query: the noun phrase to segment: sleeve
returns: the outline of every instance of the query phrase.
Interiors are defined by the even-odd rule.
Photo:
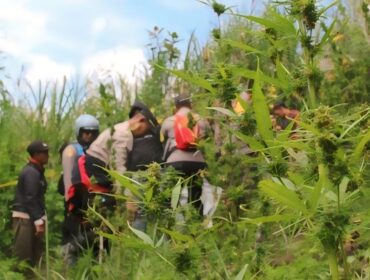
[[[166,119],[165,119],[161,127],[160,134],[160,138],[162,143],[165,143],[169,137],[169,128],[170,122],[168,118]]]
[[[123,174],[127,169],[126,167],[128,155],[128,151],[132,149],[133,141],[133,137],[130,131],[126,130],[122,131],[118,130],[116,130],[113,136],[112,141],[112,165],[111,167],[116,170],[121,174]]]
[[[32,170],[32,169],[22,174],[22,181],[24,192],[24,204],[31,219],[33,221],[41,219],[45,214],[45,210],[43,204],[39,201],[43,199],[39,196],[44,194],[42,192],[42,187],[40,184],[40,175],[36,170]]]
[[[210,133],[211,129],[211,127],[207,120],[203,119],[201,119],[198,121],[199,131],[199,137],[202,139],[206,138]]]
[[[67,199],[66,195],[68,194],[68,191],[72,184],[72,170],[75,163],[76,153],[76,152],[72,145],[68,145],[64,150],[62,156],[63,177],[65,199]]]

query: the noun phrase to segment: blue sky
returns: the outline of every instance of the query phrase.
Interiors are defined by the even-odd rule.
[[[14,80],[23,68],[23,76],[29,79],[32,83],[40,79],[44,81],[59,79],[64,75],[71,76],[85,76],[98,69],[110,69],[122,74],[130,81],[134,66],[144,62],[146,51],[144,46],[149,42],[147,31],[157,26],[176,32],[185,43],[194,29],[201,43],[205,43],[208,38],[210,30],[217,25],[217,19],[210,8],[194,0],[1,0],[0,19],[0,51],[4,52],[5,58],[0,61],[0,66],[5,66],[7,74]],[[246,13],[250,12],[252,8],[264,1],[244,0],[224,0],[223,3]]]

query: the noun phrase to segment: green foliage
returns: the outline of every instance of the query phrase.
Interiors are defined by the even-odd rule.
[[[213,37],[201,51],[194,36],[190,36],[183,64],[178,46],[179,34],[155,27],[150,33],[148,67],[141,87],[121,99],[110,84],[100,85],[96,95],[84,99],[78,86],[65,80],[61,85],[27,85],[29,94],[23,103],[15,104],[0,80],[0,147],[1,151],[0,210],[3,215],[0,222],[1,276],[7,279],[21,279],[21,275],[12,271],[17,263],[11,258],[10,208],[18,173],[26,161],[25,147],[32,138],[43,138],[51,145],[52,151],[47,176],[50,183],[46,198],[49,218],[47,268],[35,268],[40,278],[47,274],[52,279],[287,279],[369,278],[368,207],[370,173],[370,114],[368,102],[369,82],[368,76],[369,54],[368,42],[361,29],[353,23],[336,2],[321,8],[316,1],[275,1],[261,16],[235,14],[224,27],[220,19],[233,9],[215,1],[205,1],[218,17],[219,25],[212,32]],[[143,100],[161,116],[170,115],[168,100],[176,93],[192,94],[195,109],[209,119],[215,134],[198,144],[207,161],[208,168],[203,174],[212,184],[222,187],[223,193],[211,228],[204,227],[207,223],[191,205],[180,205],[181,189],[192,184],[193,178],[184,179],[172,169],[165,170],[158,164],[151,165],[147,171],[121,174],[113,170],[108,171],[116,182],[131,192],[147,224],[147,230],[142,232],[126,222],[127,214],[122,211],[125,200],[131,199],[117,193],[118,210],[108,215],[98,210],[98,200],[88,209],[88,217],[95,223],[95,232],[111,241],[111,252],[103,255],[103,261],[100,265],[90,250],[85,250],[75,267],[65,270],[59,253],[60,225],[63,218],[63,198],[56,193],[55,183],[60,167],[57,151],[61,144],[73,138],[72,123],[78,114],[84,112],[96,115],[104,128],[126,119],[132,94]],[[278,100],[300,110],[300,114],[284,130],[276,131],[270,116],[270,109]],[[335,19],[326,17],[328,10],[336,12]],[[251,100],[243,100],[242,92],[251,94]]]

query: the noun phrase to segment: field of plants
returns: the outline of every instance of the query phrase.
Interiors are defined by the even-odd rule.
[[[48,220],[46,252],[41,264],[34,269],[38,279],[322,279],[370,279],[370,26],[370,5],[367,0],[334,2],[307,0],[271,1],[260,16],[239,14],[220,3],[210,0],[204,2],[219,19],[220,25],[213,30],[207,44],[201,47],[194,36],[189,37],[186,51],[182,54],[178,46],[182,34],[155,27],[150,33],[148,48],[148,67],[133,91],[122,78],[121,96],[117,96],[114,85],[109,83],[101,84],[94,94],[86,94],[88,86],[66,78],[62,84],[40,83],[36,86],[25,80],[19,80],[19,96],[15,97],[0,80],[0,279],[22,279],[21,264],[12,257],[11,208],[17,176],[27,159],[26,148],[31,139],[44,139],[51,147],[51,157],[46,171],[49,184],[46,196]],[[161,121],[172,113],[172,97],[178,94],[191,94],[195,109],[211,123],[213,134],[198,145],[207,158],[208,170],[202,175],[213,185],[223,189],[219,205],[212,218],[213,227],[205,227],[210,218],[201,219],[191,206],[178,207],[179,194],[183,181],[154,163],[148,170],[135,175],[141,183],[137,183],[111,171],[124,188],[129,188],[137,194],[139,206],[145,214],[148,224],[146,232],[134,229],[127,222],[124,196],[117,196],[119,206],[113,216],[104,217],[93,209],[88,210],[89,219],[93,220],[98,234],[111,240],[111,253],[97,260],[88,249],[80,258],[77,264],[68,270],[64,268],[60,244],[63,215],[63,199],[57,192],[57,182],[61,169],[58,150],[63,143],[73,140],[73,121],[80,113],[95,114],[104,128],[126,119],[130,105],[136,97],[143,100]],[[271,108],[282,101],[287,107],[300,111],[299,118],[290,118],[286,129],[278,129],[271,116]],[[185,223],[176,223],[177,213],[184,213]],[[251,94],[251,100],[247,101],[241,97],[243,92]]]

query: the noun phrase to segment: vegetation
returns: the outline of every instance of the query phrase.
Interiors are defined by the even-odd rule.
[[[150,34],[149,65],[141,85],[134,94],[151,106],[160,119],[171,113],[170,98],[177,93],[191,93],[197,110],[211,122],[214,134],[198,145],[206,156],[208,168],[203,175],[210,183],[223,189],[222,199],[213,218],[213,227],[207,228],[191,205],[180,207],[178,203],[181,188],[190,182],[181,179],[171,170],[164,170],[156,163],[144,172],[123,175],[111,170],[111,175],[137,196],[139,206],[146,215],[148,226],[146,233],[133,228],[126,221],[126,213],[119,206],[115,214],[107,217],[92,207],[88,212],[98,234],[111,240],[111,252],[99,262],[88,249],[75,266],[67,271],[63,266],[60,249],[60,224],[63,218],[63,200],[55,190],[60,167],[58,149],[64,142],[73,139],[72,122],[80,112],[95,113],[105,128],[126,118],[131,95],[125,89],[122,96],[116,96],[113,85],[101,85],[97,95],[86,98],[84,87],[66,80],[60,85],[43,85],[22,87],[25,102],[16,102],[0,80],[0,142],[1,152],[0,205],[1,211],[0,274],[3,279],[22,279],[21,267],[11,256],[10,212],[16,178],[26,159],[25,147],[31,139],[41,138],[51,144],[53,157],[48,167],[49,188],[47,195],[49,226],[47,234],[48,255],[34,272],[42,279],[225,279],[368,279],[370,275],[369,227],[368,202],[370,194],[370,82],[369,7],[365,1],[357,7],[359,1],[337,2],[323,7],[319,1],[307,0],[272,1],[262,16],[235,14],[231,8],[212,0],[203,2],[220,18],[228,17],[227,25],[218,25],[206,46],[200,47],[192,35],[185,54],[181,55],[178,46],[179,34],[155,27]],[[279,101],[300,111],[299,118],[289,119],[289,126],[279,131],[270,116],[270,108]],[[347,14],[345,7],[359,8],[357,15],[363,24],[359,25]],[[251,102],[239,97],[242,92],[251,93]],[[116,196],[123,207],[125,197]],[[185,223],[179,223],[179,216],[184,218]]]

